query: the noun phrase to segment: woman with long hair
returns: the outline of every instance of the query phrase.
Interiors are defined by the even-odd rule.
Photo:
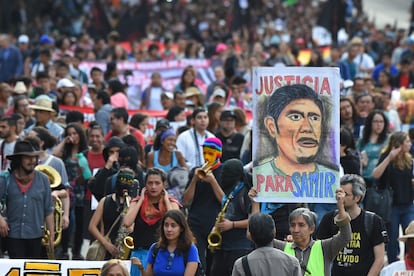
[[[145,271],[140,259],[132,259],[132,263],[137,265],[143,276],[169,275],[195,275],[198,266],[199,260],[197,248],[194,244],[196,242],[184,215],[180,210],[172,210],[167,212],[161,220],[159,232],[160,232],[160,237],[157,243],[151,245],[147,259],[147,267]]]
[[[413,169],[413,162],[412,157],[409,152],[411,147],[411,140],[406,132],[398,131],[390,136],[388,143],[382,152],[377,165],[373,171],[373,176],[378,182],[378,186],[381,188],[391,187],[393,191],[393,195],[391,215],[391,219],[387,226],[389,240],[388,244],[387,253],[389,263],[396,261],[399,251],[399,245],[397,240],[399,232],[399,226],[405,229],[414,218],[413,191],[412,187]]]
[[[79,103],[78,98],[76,94],[73,90],[68,90],[64,92],[62,96],[61,104],[67,106],[79,106]]]
[[[69,228],[63,231],[61,244],[62,248],[62,259],[68,259],[67,251],[74,222],[76,226],[74,242],[72,249],[73,256],[72,259],[83,259],[80,253],[83,240],[83,211],[84,197],[86,189],[85,183],[92,175],[87,161],[82,152],[88,149],[87,141],[85,132],[82,126],[77,123],[69,123],[65,129],[64,133],[64,137],[60,143],[55,148],[53,154],[57,157],[62,158],[68,175],[69,182],[72,187],[70,196],[71,204],[69,216],[70,220]]]
[[[356,146],[361,155],[362,171],[362,175],[368,187],[372,186],[373,180],[372,173],[377,163],[381,151],[387,143],[389,124],[388,119],[382,111],[378,110],[373,110],[366,119],[362,137],[358,140]]]
[[[211,132],[212,133],[216,133],[218,130],[220,119],[221,112],[222,112],[224,107],[222,104],[215,102],[213,102],[209,104],[207,108],[207,113],[209,118],[209,122],[207,128],[207,130]]]
[[[178,166],[182,167],[187,168],[185,160],[181,152],[176,149],[176,141],[177,137],[175,131],[171,129],[168,129],[163,131],[163,132],[156,136],[153,147],[154,151],[150,152],[147,157],[146,168],[156,167],[164,170],[165,173],[167,173],[173,168]]]
[[[198,89],[200,88],[195,84],[196,78],[196,71],[194,67],[190,65],[190,66],[185,67],[182,73],[180,81],[175,87],[173,92],[180,91],[184,92],[190,87],[194,87]]]
[[[179,209],[180,206],[177,200],[171,197],[165,189],[166,179],[166,175],[163,170],[154,167],[147,170],[147,173],[145,177],[145,186],[142,190],[140,195],[132,200],[128,212],[123,219],[123,223],[127,228],[134,224],[133,236],[134,242],[134,249],[131,254],[131,257],[136,257],[142,260],[144,267],[146,267],[146,258],[149,248],[155,241],[156,232],[160,225],[162,218],[168,210]],[[131,266],[131,275],[136,276],[141,274],[135,266]]]

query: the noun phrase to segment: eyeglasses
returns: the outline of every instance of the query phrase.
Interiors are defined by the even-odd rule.
[[[354,194],[350,193],[345,192],[345,196],[348,197],[352,197],[353,195]]]
[[[173,260],[175,256],[174,252],[170,253],[168,260],[168,263],[166,268],[167,270],[171,270],[172,265],[173,261]]]

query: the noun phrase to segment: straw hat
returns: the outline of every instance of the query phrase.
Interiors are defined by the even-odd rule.
[[[363,45],[363,42],[362,38],[361,38],[357,36],[354,37],[350,40],[349,45]]]
[[[190,97],[196,95],[197,95],[197,96],[201,94],[198,88],[194,87],[188,87],[185,92],[186,97]]]
[[[45,96],[41,95],[35,99],[35,103],[34,105],[30,105],[29,107],[34,110],[40,110],[47,111],[55,113],[56,112],[53,108],[53,104],[51,99],[47,96]]]
[[[410,238],[414,238],[414,221],[411,221],[407,228],[405,230],[405,235],[400,236],[399,239],[401,241],[405,242]]]

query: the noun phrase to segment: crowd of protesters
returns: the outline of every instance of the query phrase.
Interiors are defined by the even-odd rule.
[[[56,252],[56,259],[84,260],[81,250],[84,240],[100,240],[107,250],[106,259],[119,256],[118,235],[113,231],[109,241],[104,237],[112,227],[130,232],[135,242],[132,255],[140,260],[132,275],[145,274],[157,268],[152,244],[158,227],[166,231],[166,224],[180,224],[180,228],[188,228],[172,210],[186,207],[190,231],[185,247],[192,248],[191,271],[195,270],[194,261],[200,261],[205,273],[230,275],[235,260],[251,251],[252,245],[244,235],[251,209],[248,176],[252,169],[251,90],[252,66],[280,66],[339,67],[342,80],[340,107],[341,133],[341,165],[344,173],[363,176],[343,179],[337,195],[342,227],[354,226],[367,188],[389,184],[396,178],[401,185],[393,185],[394,195],[391,220],[383,220],[389,239],[386,249],[379,233],[366,250],[377,275],[383,264],[386,251],[388,263],[396,262],[400,253],[397,242],[399,225],[404,229],[414,220],[411,159],[414,131],[402,131],[402,125],[411,123],[414,115],[409,91],[414,88],[414,38],[409,30],[389,25],[379,30],[363,13],[363,1],[247,1],[85,1],[42,1],[39,5],[17,0],[5,14],[9,21],[0,22],[3,32],[0,37],[0,163],[2,172],[10,172],[0,176],[1,203],[17,200],[21,207],[6,210],[7,220],[0,216],[1,250],[11,258],[47,258],[50,252],[41,252],[40,229],[23,228],[26,217],[33,217],[29,227],[40,227],[46,218],[46,228],[51,231],[52,200],[61,199],[63,211],[61,240]],[[138,99],[127,98],[127,85],[120,77],[117,64],[122,61],[143,62],[185,59],[214,59],[214,81],[205,85],[200,83],[196,66],[186,66],[171,90],[165,89],[162,72],[153,71]],[[239,205],[232,207],[218,226],[223,233],[223,250],[214,255],[208,252],[206,239],[225,200],[229,195],[236,197]],[[299,209],[288,222],[305,219],[307,243],[314,244],[312,234],[319,222],[311,211]],[[45,178],[34,168],[37,163],[53,167],[61,176],[61,183],[51,190]],[[95,66],[87,73],[82,66],[87,61],[101,61],[107,64],[105,71]],[[69,107],[89,107],[94,109],[93,119]],[[170,268],[174,262],[163,248],[159,253]],[[166,118],[149,118],[147,111],[162,111]],[[130,115],[131,100],[138,102],[139,111]],[[305,63],[298,55],[308,49],[312,52]],[[42,188],[42,196],[29,191],[34,186]],[[170,245],[167,234],[158,243],[162,246]],[[200,168],[206,163],[212,166],[203,175]],[[33,201],[31,210],[27,210],[26,195]],[[359,268],[350,267],[347,273],[354,274]],[[181,245],[173,244],[174,250],[182,251]],[[303,274],[311,268],[304,266],[300,263]],[[382,263],[376,258],[379,251],[382,255]],[[118,215],[124,217],[124,222],[117,222]],[[350,194],[355,202],[346,203]],[[192,234],[198,240],[194,247]],[[43,211],[33,214],[37,207]],[[52,247],[50,239],[46,247]]]

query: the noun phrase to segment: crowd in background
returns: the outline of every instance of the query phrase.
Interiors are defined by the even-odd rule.
[[[100,217],[93,218],[90,225],[92,194],[99,201],[98,210],[101,217],[106,196],[115,193],[113,201],[118,204],[114,174],[119,171],[119,165],[128,167],[141,187],[148,185],[148,175],[155,175],[168,184],[165,190],[176,199],[162,198],[167,210],[177,208],[188,200],[188,190],[196,169],[204,164],[202,147],[206,139],[215,138],[212,148],[220,147],[220,160],[224,163],[235,158],[241,160],[245,173],[252,169],[252,143],[250,122],[252,66],[278,66],[339,67],[342,81],[340,107],[341,131],[341,163],[344,173],[360,174],[369,188],[379,179],[403,176],[385,169],[390,165],[407,172],[409,152],[395,152],[409,139],[414,140],[414,131],[401,128],[414,120],[414,112],[411,92],[414,87],[414,38],[409,30],[388,24],[381,30],[363,12],[363,1],[264,0],[260,1],[146,1],[142,0],[116,1],[42,1],[38,3],[20,0],[2,9],[1,2],[0,41],[0,108],[1,166],[3,171],[11,166],[5,156],[13,153],[15,144],[32,136],[40,138],[38,148],[62,161],[67,177],[62,179],[63,189],[67,191],[70,202],[64,203],[64,232],[57,258],[68,259],[70,245],[72,259],[82,259],[81,250],[83,239],[104,239],[97,229]],[[118,65],[121,61],[144,62],[185,59],[214,59],[214,80],[206,85],[200,83],[196,66],[186,66],[180,73],[180,78],[171,90],[164,89],[162,72],[152,71],[147,86],[138,94],[139,112],[130,114],[131,100],[126,93],[128,86],[120,76]],[[396,246],[399,225],[405,228],[414,217],[407,213],[412,207],[412,192],[404,189],[394,192],[394,205],[396,214],[391,221],[386,221],[391,242],[387,251],[389,262],[397,261],[398,250]],[[106,69],[94,67],[87,73],[82,64],[89,61],[104,61]],[[94,109],[92,119],[81,112],[66,107],[89,107]],[[146,111],[164,111],[165,118],[151,119]],[[134,238],[140,241],[146,254],[151,244],[138,235]],[[310,50],[309,61],[299,60],[300,52]],[[147,204],[142,194],[131,206]],[[106,243],[107,258],[115,249]],[[48,156],[40,156],[41,162],[49,164]],[[219,188],[212,184],[217,197]],[[414,22],[414,2],[411,14]],[[55,193],[54,197],[66,196]],[[164,172],[154,171],[158,167]],[[247,221],[239,228],[246,227]]]

